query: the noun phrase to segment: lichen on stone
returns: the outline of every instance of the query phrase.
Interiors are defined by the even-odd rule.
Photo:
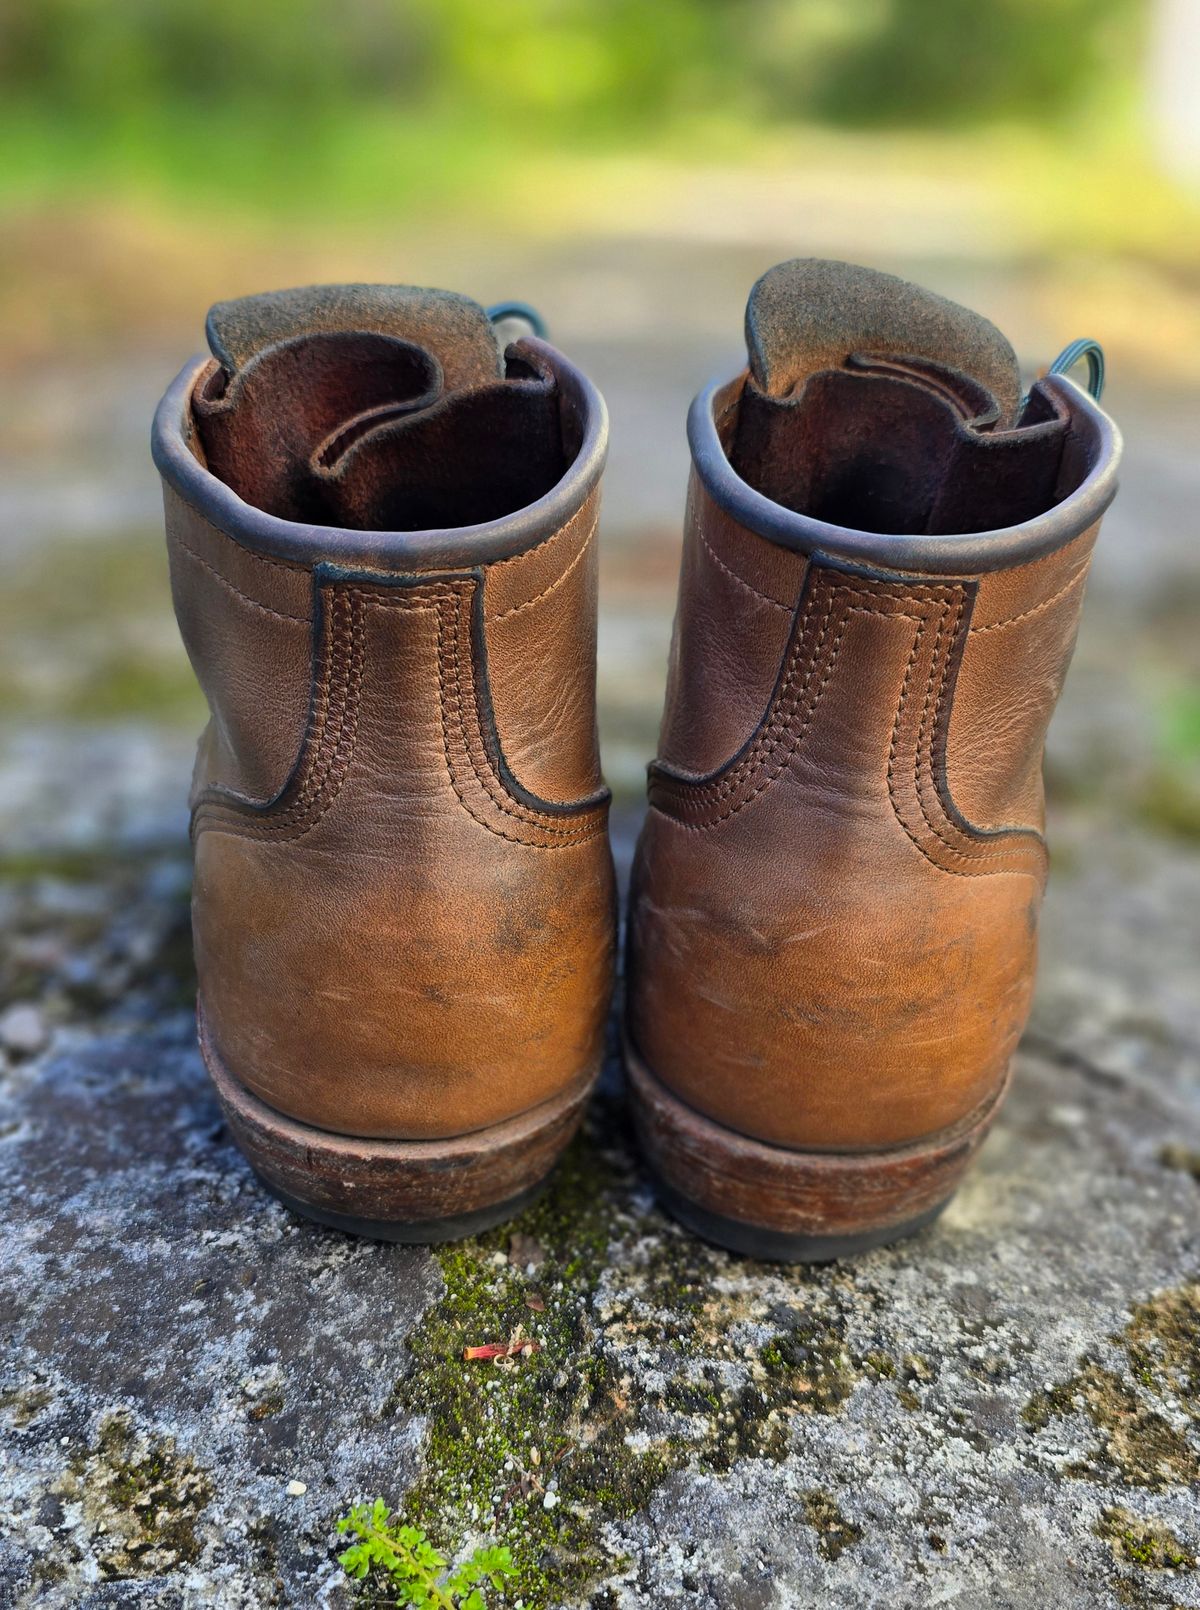
[[[14,1428],[23,1429],[36,1419],[53,1402],[53,1394],[47,1386],[41,1383],[23,1385],[0,1389],[0,1411]]]
[[[1051,1421],[1079,1411],[1090,1421],[1100,1440],[1083,1458],[1066,1466],[1067,1476],[1115,1478],[1124,1485],[1157,1489],[1200,1482],[1200,1284],[1190,1283],[1161,1292],[1136,1306],[1125,1329],[1112,1340],[1122,1368],[1110,1367],[1094,1356],[1084,1357],[1071,1377],[1034,1395],[1024,1406],[1023,1421],[1034,1433],[1043,1430]]]
[[[197,1559],[201,1550],[196,1527],[216,1488],[210,1475],[177,1451],[173,1439],[137,1429],[127,1411],[117,1410],[102,1416],[93,1446],[72,1460],[55,1489],[62,1503],[79,1505],[101,1576],[107,1579],[154,1577]]]

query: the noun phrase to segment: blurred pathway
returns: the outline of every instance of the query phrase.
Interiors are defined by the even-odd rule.
[[[1200,940],[1200,805],[1184,728],[1195,715],[1199,399],[1117,373],[1108,400],[1129,442],[1124,491],[1103,535],[1075,666],[1051,740],[1054,860],[1038,1000],[1011,1100],[977,1170],[939,1225],[907,1245],[827,1269],[792,1272],[738,1260],[689,1240],[657,1212],[624,1128],[616,1069],[609,1069],[587,1136],[547,1199],[515,1228],[446,1254],[358,1243],[299,1223],[263,1194],[228,1139],[193,1045],[184,794],[199,711],[169,613],[147,422],[162,385],[198,338],[202,308],[174,351],[34,376],[6,409],[0,504],[0,692],[10,711],[0,730],[0,1309],[0,1607],[350,1605],[334,1556],[333,1521],[357,1498],[415,1504],[448,1551],[495,1533],[521,1560],[526,1608],[782,1610],[835,1607],[1200,1607],[1200,1009],[1194,983]],[[789,248],[695,232],[472,253],[430,250],[420,276],[534,301],[608,396],[614,426],[606,499],[600,681],[606,769],[617,791],[617,859],[627,866],[658,716],[677,566],[687,401],[707,376],[739,365],[741,305],[755,275]],[[881,261],[995,313],[1032,367],[1078,329],[1045,330],[1023,270],[894,254]],[[520,1376],[462,1366],[460,1347],[508,1334],[518,1319],[547,1343]]]

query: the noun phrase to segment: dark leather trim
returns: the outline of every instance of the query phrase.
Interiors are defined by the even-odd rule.
[[[656,760],[649,767],[649,808],[695,831],[714,829],[761,797],[787,771],[818,717],[818,706],[835,665],[844,624],[852,613],[895,614],[918,621],[912,653],[898,700],[887,767],[888,795],[893,813],[918,851],[938,869],[956,875],[985,875],[1004,869],[1045,877],[1046,840],[1037,829],[1022,825],[979,826],[969,820],[952,799],[946,765],[946,745],[958,672],[979,585],[977,578],[920,576],[865,567],[817,553],[807,568],[787,643],[780,657],[771,695],[754,728],[732,756],[705,774],[693,775]],[[924,674],[929,686],[917,729],[901,740],[901,723],[911,703],[921,710],[920,692],[911,693],[909,680],[927,625],[933,622],[936,632]],[[922,762],[942,820],[936,821],[921,793]],[[955,622],[945,654],[939,657],[943,627],[956,599]],[[915,796],[906,803],[893,785],[895,776],[910,778]],[[789,686],[800,681],[792,709],[781,715]],[[1032,865],[998,868],[997,861],[1014,862],[1021,854]],[[896,611],[879,607],[889,598],[901,604]],[[926,719],[932,709],[936,723],[927,730]],[[831,630],[833,646],[821,653]],[[782,760],[776,752],[786,744]]]
[[[967,534],[922,536],[881,534],[832,525],[788,509],[759,493],[736,473],[722,446],[713,412],[718,394],[734,382],[712,382],[692,403],[688,419],[688,438],[696,471],[713,500],[738,523],[779,546],[811,555],[816,552],[902,571],[917,571],[937,575],[975,575],[1020,564],[1055,551],[1099,520],[1116,494],[1122,443],[1118,428],[1084,391],[1064,376],[1048,376],[1038,383],[1060,398],[1070,414],[1070,431],[1083,438],[1093,465],[1077,489],[1041,516],[1007,528]]]
[[[546,800],[521,784],[513,772],[504,754],[496,721],[489,677],[484,610],[485,575],[482,567],[452,573],[384,576],[366,571],[359,571],[323,562],[316,570],[318,593],[322,585],[344,586],[359,583],[365,586],[388,587],[412,587],[437,582],[469,581],[473,584],[471,606],[471,658],[475,679],[475,694],[482,741],[500,782],[518,803],[542,813],[566,818],[608,804],[612,793],[604,784],[588,795],[562,802]]]
[[[317,730],[318,690],[321,679],[326,621],[331,601],[340,593],[356,588],[404,590],[467,582],[472,588],[470,654],[475,677],[475,707],[481,741],[500,785],[518,805],[547,816],[567,820],[608,808],[612,793],[604,784],[590,795],[564,802],[545,800],[520,783],[505,757],[497,727],[487,671],[487,655],[483,613],[484,571],[477,567],[466,570],[385,574],[321,561],[313,570],[313,606],[308,711],[298,753],[282,785],[272,797],[255,801],[221,784],[211,784],[194,800],[191,815],[193,835],[207,822],[205,815],[219,809],[234,818],[268,828],[303,782]]]
[[[563,410],[573,415],[581,438],[580,450],[564,476],[545,496],[502,520],[454,529],[396,532],[364,531],[291,522],[265,513],[248,504],[197,461],[185,438],[185,421],[196,376],[211,360],[199,355],[184,366],[163,397],[155,413],[151,441],[154,463],[174,490],[218,529],[251,551],[307,566],[324,561],[392,570],[469,567],[515,557],[551,537],[583,504],[602,474],[607,452],[608,422],[605,400],[589,380],[550,345],[530,338],[515,345],[534,349],[552,368],[559,383]]]
[[[210,823],[209,819],[215,811],[228,813],[228,817],[268,829],[301,789],[307,772],[324,736],[319,730],[319,684],[331,674],[336,658],[336,642],[333,636],[327,648],[325,642],[326,623],[332,621],[320,571],[318,566],[313,577],[313,603],[308,681],[308,707],[297,753],[283,781],[275,793],[263,799],[254,799],[220,782],[209,783],[192,799],[190,829],[194,840],[203,827],[222,825],[220,816]],[[440,577],[423,578],[429,584],[436,584]]]

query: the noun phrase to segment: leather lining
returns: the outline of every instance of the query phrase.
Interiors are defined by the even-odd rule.
[[[750,379],[742,394],[729,446],[731,463],[746,482],[781,506],[831,523],[864,531],[910,535],[951,533],[1002,526],[1041,514],[1057,500],[1069,415],[1059,399],[1036,388],[1015,429],[996,429],[998,405],[966,377],[929,363],[904,365],[855,354],[844,368],[813,373],[796,395],[779,398],[762,393]]]
[[[553,374],[563,465],[558,480],[506,514],[479,516],[472,510],[468,523],[415,529],[364,528],[277,516],[257,508],[206,466],[202,444],[197,440],[191,405],[192,390],[212,373],[211,360],[195,359],[181,371],[158,404],[152,434],[152,452],[161,474],[180,497],[244,549],[275,562],[310,564],[333,558],[344,564],[372,565],[385,570],[441,569],[492,563],[522,556],[555,536],[595,488],[604,467],[607,450],[607,412],[600,394],[574,366],[548,344],[529,338],[508,348],[509,363],[522,362],[521,377],[527,380],[531,371]]]
[[[1051,376],[1038,383],[1041,391],[1065,408],[1069,419],[1053,506],[1031,517],[990,529],[940,534],[866,531],[788,508],[758,490],[731,464],[726,445],[733,435],[747,378],[744,372],[727,383],[714,383],[696,397],[689,412],[688,433],[695,470],[709,495],[738,524],[779,546],[809,555],[819,550],[851,561],[928,574],[978,574],[1010,568],[1051,554],[1099,520],[1116,493],[1122,439],[1109,417],[1067,377]]]

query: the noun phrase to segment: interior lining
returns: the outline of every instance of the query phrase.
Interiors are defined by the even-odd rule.
[[[501,378],[447,387],[440,357],[411,341],[369,330],[306,333],[271,342],[231,373],[218,364],[201,377],[191,397],[198,452],[208,469],[248,503],[272,516],[312,524],[364,530],[405,531],[452,528],[495,521],[538,501],[560,481],[581,446],[576,410],[564,404],[553,369],[533,351],[509,348]]]
[[[473,525],[498,520],[544,495],[559,481],[570,463],[563,442],[557,386],[551,373],[530,378],[519,378],[448,394],[428,408],[379,424],[355,437],[333,462],[318,464],[315,472],[323,488],[328,523],[355,529],[416,530]]]
[[[905,535],[968,533],[1016,524],[1041,514],[1076,488],[1087,468],[1065,454],[1070,434],[1068,412],[1050,392],[1036,386],[1011,427],[1003,427],[1000,403],[977,379],[927,358],[853,353],[840,368],[823,368],[796,382],[787,395],[769,395],[749,376],[737,404],[723,422],[722,437],[734,468],[753,488],[786,508],[830,524],[872,532]]]

